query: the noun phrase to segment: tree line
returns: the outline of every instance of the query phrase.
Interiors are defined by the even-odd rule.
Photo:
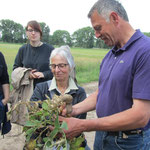
[[[96,48],[110,48],[100,39],[96,39],[93,28],[88,26],[77,30],[71,35],[68,31],[64,30],[57,30],[52,34],[54,35],[50,35],[50,27],[43,22],[40,22],[40,23],[43,33],[42,41],[54,45],[59,46],[64,45],[68,45],[71,47],[91,48],[95,47]],[[3,19],[1,20],[0,21],[0,41],[4,42],[13,43],[23,43],[27,42],[27,39],[25,31],[25,27],[24,27],[20,24],[8,19]],[[144,34],[150,37],[150,33],[149,32],[144,33]]]

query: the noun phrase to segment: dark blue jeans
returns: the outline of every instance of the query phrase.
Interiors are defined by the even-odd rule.
[[[128,135],[128,138],[124,138],[120,136],[112,136],[107,134],[107,132],[97,131],[96,132],[94,146],[94,150],[150,150],[150,129],[149,129],[145,131],[144,130],[142,134]]]
[[[5,107],[2,102],[3,96],[4,95],[0,95],[0,122],[1,124],[4,120],[5,114]]]

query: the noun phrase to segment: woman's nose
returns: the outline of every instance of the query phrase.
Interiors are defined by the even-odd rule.
[[[57,65],[55,68],[55,71],[60,71],[59,67]]]

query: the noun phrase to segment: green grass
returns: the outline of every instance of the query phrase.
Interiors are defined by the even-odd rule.
[[[88,83],[94,81],[98,81],[99,73],[99,67],[102,60],[108,51],[104,49],[91,49],[75,48],[71,48],[71,52],[74,58],[76,65],[76,75],[78,83],[82,85],[84,83]],[[18,49],[23,45],[19,44],[14,44],[0,43],[0,50],[4,55],[8,68],[9,77],[11,78],[11,74],[14,62],[14,60],[18,51]]]
[[[9,44],[5,43],[7,44],[0,43],[0,50],[3,54],[5,58],[7,64],[9,76],[10,78],[12,70],[15,58],[19,48],[21,45],[15,44]]]
[[[104,49],[86,49],[76,48],[72,48],[71,51],[74,57],[75,62],[76,64],[76,68],[77,80],[79,84],[88,83],[94,81],[98,81],[99,75],[99,70],[100,64],[102,60],[108,51]]]

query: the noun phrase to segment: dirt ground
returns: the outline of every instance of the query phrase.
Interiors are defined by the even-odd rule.
[[[90,82],[92,83],[84,84],[83,86],[87,94],[87,96],[94,92],[97,88],[98,86],[98,82]],[[94,139],[95,137],[95,132],[86,132],[84,133],[87,140],[88,145],[91,149],[92,150],[93,150]],[[95,111],[90,111],[92,112],[88,112],[87,115],[87,119],[90,119],[97,118],[96,113]]]
[[[12,124],[12,129],[9,133],[4,136],[4,138],[0,134],[0,150],[23,150],[24,145],[25,141],[25,137],[23,133],[22,132],[22,127],[18,125],[14,124]],[[89,95],[94,92],[97,88],[98,83],[97,82],[93,82],[91,83],[85,84],[81,87],[84,87],[87,94],[88,95]],[[86,140],[87,138],[88,145],[91,149],[92,150],[93,150],[93,145],[95,134],[95,132],[86,132],[85,134]],[[95,111],[92,111],[87,113],[87,119],[91,119],[96,118],[96,114]]]

